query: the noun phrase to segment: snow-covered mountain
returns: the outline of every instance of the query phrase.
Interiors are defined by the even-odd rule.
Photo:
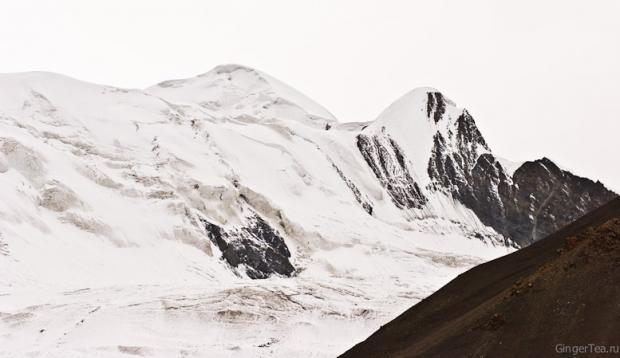
[[[333,356],[368,335],[378,327],[470,266],[504,254],[540,237],[615,196],[601,185],[562,170],[547,159],[509,166],[493,154],[469,113],[432,88],[415,89],[397,101],[370,123],[339,123],[328,111],[295,90],[259,71],[238,65],[226,65],[194,78],[164,82],[144,90],[129,90],[86,83],[51,73],[0,74],[0,354],[62,356],[138,354],[156,356],[182,355],[189,356]]]

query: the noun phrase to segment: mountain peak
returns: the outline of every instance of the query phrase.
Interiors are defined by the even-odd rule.
[[[165,81],[147,89],[148,92],[175,103],[197,105],[217,116],[236,117],[253,117],[259,120],[271,120],[275,118],[286,118],[317,126],[324,127],[326,123],[336,121],[335,117],[327,110],[300,92],[269,75],[254,68],[236,64],[226,64],[217,66],[208,72],[189,78]]]
[[[418,121],[430,124],[437,124],[443,119],[445,114],[454,119],[458,118],[465,110],[456,106],[456,103],[446,97],[443,93],[436,89],[431,87],[420,87],[412,90],[403,95],[384,110],[378,117],[378,122],[414,121]]]
[[[254,68],[247,66],[239,64],[231,63],[227,64],[224,64],[218,65],[211,70],[204,74],[202,75],[206,75],[213,72],[220,74],[225,73],[231,73],[236,71],[240,71],[253,72],[260,73],[260,71]]]
[[[477,128],[473,119],[465,109],[457,107],[455,103],[433,87],[420,87],[412,90],[403,95],[382,112],[372,125],[375,128],[387,131],[402,147],[409,157],[416,175],[423,186],[430,183],[431,179],[428,173],[428,168],[431,157],[437,150],[438,141],[444,147],[441,151],[445,153],[456,151],[457,142],[474,141],[480,145],[480,150],[474,149],[477,154],[488,151],[485,142]],[[463,135],[469,137],[464,139]]]

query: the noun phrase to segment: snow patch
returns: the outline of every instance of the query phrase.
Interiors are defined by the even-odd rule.
[[[0,153],[0,173],[6,173],[9,169],[9,165],[8,160],[5,155],[1,152]]]

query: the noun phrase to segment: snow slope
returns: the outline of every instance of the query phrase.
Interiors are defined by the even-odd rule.
[[[331,113],[299,92],[276,79],[266,74],[253,69],[232,64],[219,66],[202,75],[188,79],[165,81],[146,90],[148,92],[175,103],[188,104],[198,104],[204,112],[217,117],[242,118],[248,116],[265,120],[284,118],[301,121],[309,125],[316,125],[323,126],[336,120]]]
[[[164,82],[145,90],[130,90],[86,83],[52,73],[0,74],[0,356],[124,356],[131,353],[147,356],[335,356],[472,265],[514,251],[513,242],[486,224],[427,171],[430,159],[463,155],[463,138],[450,139],[464,111],[448,101],[439,100],[433,89],[417,89],[398,101],[373,122],[365,124],[339,124],[328,111],[296,91],[260,71],[237,65],[224,65],[198,77]],[[467,155],[477,158],[491,151],[475,137],[467,137]],[[440,154],[433,150],[435,133],[445,134],[447,146]]]

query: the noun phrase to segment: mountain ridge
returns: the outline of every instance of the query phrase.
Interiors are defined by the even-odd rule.
[[[194,135],[209,135],[202,123],[227,121],[236,126],[261,125],[289,132],[289,138],[297,137],[315,146],[355,199],[359,207],[369,215],[384,221],[387,208],[377,210],[377,201],[385,201],[376,189],[385,192],[406,221],[436,217],[465,222],[477,231],[484,224],[504,238],[490,240],[499,243],[513,241],[519,245],[526,245],[615,195],[601,185],[562,170],[546,158],[522,163],[511,174],[493,154],[471,115],[434,88],[424,87],[409,91],[381,113],[377,119],[356,129],[337,122],[329,112],[298,92],[266,74],[248,67],[232,64],[218,66],[204,74],[186,79],[162,82],[145,90],[128,90],[90,84],[61,75],[39,72],[3,76],[20,89],[10,94],[18,94],[23,102],[22,107],[9,109],[21,116],[25,114],[51,128],[42,135],[86,153],[97,146],[96,140],[117,143],[119,139],[110,134],[87,143],[78,138],[89,133],[105,133],[104,128],[90,127],[95,122],[84,123],[80,118],[90,116],[89,107],[103,100],[109,111],[109,124],[125,116],[148,116],[144,124],[132,121],[136,134],[146,125],[158,124],[149,113],[153,110],[177,126],[189,123]],[[341,146],[333,153],[323,150],[320,143],[322,135],[332,142],[338,138],[347,149],[349,163],[356,155],[357,169],[372,173],[379,185],[370,191],[365,179],[360,182],[359,174],[348,173],[344,162],[331,157],[345,149]],[[159,137],[155,134],[148,145],[155,158],[156,168],[171,160],[175,161],[175,155],[162,148]],[[226,179],[234,192],[245,188],[240,182],[233,166],[222,161]],[[474,221],[461,209],[449,214],[445,212],[446,200],[454,200],[473,212]],[[74,85],[80,88],[83,106],[72,97],[64,98],[57,90],[61,88],[70,89]],[[579,203],[576,212],[563,212],[559,221],[555,218],[566,203],[574,192]],[[553,188],[575,188],[567,195],[543,197],[543,193]],[[69,128],[71,140],[53,132],[57,128]],[[318,117],[305,111],[309,108],[316,109],[331,118]],[[237,206],[242,210],[247,200],[242,193]],[[6,95],[3,108],[10,107],[6,101],[19,102]],[[314,128],[307,134],[299,135],[304,129],[298,125]],[[239,217],[242,224],[249,217],[241,213]],[[201,217],[202,221],[213,223],[213,218]],[[221,239],[212,241],[223,249]],[[341,126],[345,127],[344,136],[338,133]],[[301,107],[294,103],[295,99],[304,102]],[[0,86],[7,86],[7,81],[0,81]],[[288,255],[287,248],[282,253]]]
[[[188,347],[157,350],[162,337],[174,337],[217,356],[235,355],[229,345],[239,345],[243,355],[257,356],[269,349],[284,357],[316,350],[319,337],[322,356],[333,356],[445,282],[472,265],[509,253],[571,217],[576,217],[612,195],[598,185],[534,163],[510,172],[493,154],[471,115],[435,89],[414,90],[376,120],[366,123],[339,123],[285,85],[279,87],[258,70],[227,66],[196,77],[142,90],[91,84],[52,75],[0,76],[0,160],[5,159],[5,171],[0,170],[0,267],[0,314],[20,322],[9,330],[21,339],[0,336],[0,346],[15,347],[24,352],[56,345],[50,335],[37,342],[28,332],[54,325],[44,319],[47,315],[71,321],[85,307],[100,312],[91,302],[106,302],[104,311],[128,319],[131,331],[160,332],[148,337],[146,350],[169,356]],[[88,341],[73,340],[58,351],[100,347],[112,356],[118,347],[99,334],[107,324],[95,320]],[[205,348],[203,336],[194,338],[201,317],[207,317],[221,339]],[[563,188],[549,201],[544,200],[549,187]],[[149,307],[150,316],[145,316],[129,307]],[[114,305],[120,293],[126,306]],[[343,327],[338,334],[330,334],[332,326]],[[61,305],[48,305],[49,296]],[[45,314],[31,310],[39,304]],[[172,310],[174,325],[167,326]],[[54,332],[63,335],[60,325]]]

